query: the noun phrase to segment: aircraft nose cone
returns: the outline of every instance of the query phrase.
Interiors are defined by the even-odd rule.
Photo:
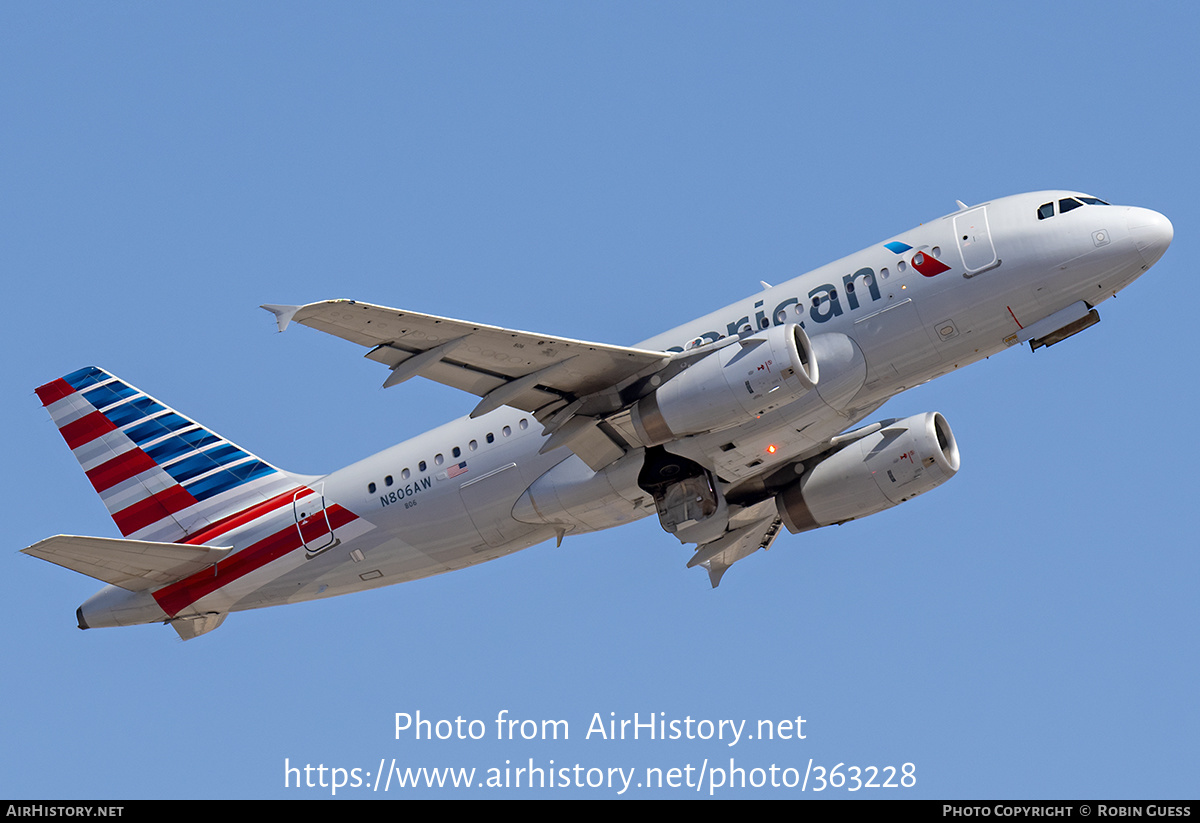
[[[1165,216],[1153,210],[1141,208],[1131,208],[1127,218],[1129,231],[1136,248],[1147,267],[1154,265],[1163,255],[1173,239],[1173,226]]]

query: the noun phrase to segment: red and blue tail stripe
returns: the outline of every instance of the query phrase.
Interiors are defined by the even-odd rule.
[[[309,485],[316,479],[286,473],[96,366],[86,367],[36,389],[37,394],[124,536],[139,541],[232,547],[236,550],[211,566],[177,579],[164,578],[151,593],[169,619],[193,611],[225,613],[267,580],[282,575],[306,562],[309,552],[332,547],[367,532],[374,526],[336,503],[324,500],[322,484]],[[100,568],[112,559],[94,546]],[[62,565],[93,573],[66,562]],[[271,566],[265,577],[259,571]]]
[[[296,479],[101,369],[89,366],[38,388],[37,393],[123,535],[164,542],[179,542],[212,520],[300,487]]]

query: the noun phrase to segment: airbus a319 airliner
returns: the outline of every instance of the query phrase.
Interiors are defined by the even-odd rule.
[[[1050,346],[1099,322],[1096,305],[1115,295],[1160,259],[1174,236],[1170,221],[1153,210],[1113,205],[1073,191],[1046,191],[997,199],[957,211],[745,299],[631,347],[585,342],[342,300],[298,306],[268,305],[281,331],[294,322],[349,340],[390,371],[385,388],[419,375],[481,397],[470,415],[321,477],[281,470],[100,368],[86,367],[39,387],[37,393],[124,537],[54,536],[23,551],[109,583],[76,611],[80,628],[168,623],[186,640],[212,630],[234,611],[328,597],[413,580],[482,563],[550,539],[617,526],[654,514],[666,531],[695,548],[687,565],[704,567],[714,588],[731,565],[772,544],[783,527],[794,533],[860,518],[897,505],[950,479],[959,469],[959,449],[947,420],[935,411],[855,427],[901,391],[1017,345]]]

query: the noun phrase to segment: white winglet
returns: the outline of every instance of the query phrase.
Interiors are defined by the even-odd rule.
[[[275,315],[279,332],[285,331],[294,316],[302,306],[296,305],[286,305],[264,304],[259,307],[271,312]]]

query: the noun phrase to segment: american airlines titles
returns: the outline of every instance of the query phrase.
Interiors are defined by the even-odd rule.
[[[882,299],[876,271],[869,267],[862,267],[854,272],[843,276],[841,290],[831,283],[820,284],[808,292],[809,307],[808,316],[813,323],[824,323],[843,314],[848,310],[853,311],[865,304],[873,303]],[[764,329],[771,325],[780,325],[788,321],[787,314],[789,307],[801,304],[799,297],[789,297],[776,305],[769,315],[760,300],[753,305],[756,310],[753,319],[747,315],[727,324],[725,332],[707,331],[691,342],[702,346],[701,340],[715,342],[727,336],[735,336],[748,330],[753,331]],[[683,351],[684,347],[672,347],[669,351]],[[862,292],[864,286],[869,297],[868,302]],[[805,328],[805,321],[799,320],[798,325]],[[845,307],[841,301],[844,295]]]

